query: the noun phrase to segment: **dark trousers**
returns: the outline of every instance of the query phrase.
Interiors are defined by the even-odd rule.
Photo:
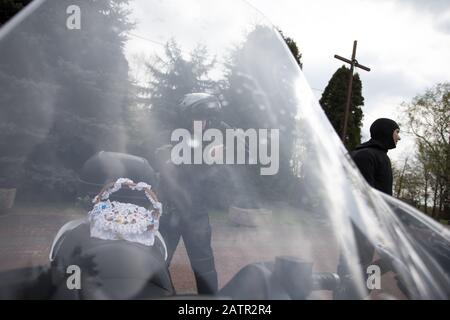
[[[364,282],[363,286],[365,290],[362,297],[358,292],[356,284],[357,278],[352,274],[350,266],[347,260],[343,254],[340,254],[338,268],[337,272],[341,280],[341,286],[334,294],[334,299],[341,300],[351,299],[351,300],[364,298],[366,296],[370,293]],[[362,270],[362,279],[366,280],[367,276],[366,271],[368,266],[372,264],[375,251],[375,247],[363,233],[353,224],[352,224],[357,250],[354,254],[356,254],[359,266]]]
[[[218,282],[213,253],[211,245],[211,227],[207,210],[202,205],[190,208],[185,208],[181,210],[177,208],[171,208],[165,211],[161,217],[160,226],[160,231],[166,243],[168,251],[168,261],[169,265],[177,246],[182,236],[195,278],[198,294],[215,294],[218,289]]]
[[[362,279],[364,279],[364,283],[365,291],[362,296],[357,292],[355,275],[351,273],[350,265],[342,253],[339,258],[339,263],[337,272],[341,279],[341,288],[335,292],[334,299],[360,299],[370,294],[370,290],[366,286],[366,281],[368,277],[367,269],[371,264],[380,267],[381,275],[393,269],[390,262],[383,259],[373,260],[375,255],[376,249],[374,245],[356,225],[352,223],[352,227],[354,234],[354,240],[356,244],[356,250],[357,260],[362,272]],[[407,294],[402,283],[398,282],[399,287],[407,296]]]

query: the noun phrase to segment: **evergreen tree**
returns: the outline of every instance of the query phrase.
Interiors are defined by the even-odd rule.
[[[32,1],[30,0],[0,0],[0,26],[7,22],[10,19],[22,9],[29,3]]]
[[[247,178],[249,186],[246,192],[252,189],[262,194],[276,197],[283,194],[293,175],[292,167],[290,163],[295,136],[295,117],[297,110],[297,102],[291,97],[295,97],[295,86],[297,74],[296,65],[286,58],[286,51],[273,29],[263,25],[258,25],[246,36],[245,41],[232,52],[227,67],[227,71],[223,93],[225,105],[223,115],[227,123],[234,127],[245,129],[252,128],[270,128],[279,129],[280,137],[280,161],[278,174],[271,176],[261,176],[257,167],[247,166]],[[260,48],[266,48],[264,54],[260,54]]]
[[[209,79],[209,72],[213,69],[216,62],[214,58],[209,58],[208,53],[205,47],[201,45],[198,46],[185,58],[178,44],[173,40],[165,44],[165,55],[162,57],[157,56],[155,62],[151,64],[147,64],[148,69],[152,76],[149,88],[150,100],[150,106],[152,113],[156,115],[166,129],[172,129],[182,124],[176,124],[176,111],[175,109],[183,96],[188,93],[199,92],[214,93],[214,82]]]
[[[125,34],[132,26],[127,19],[126,0],[78,1],[83,15],[83,23],[80,30],[70,30],[66,28],[66,8],[75,1],[47,1],[40,7],[3,40],[0,50],[0,86],[2,90],[0,97],[0,164],[5,162],[25,170],[23,182],[14,177],[14,184],[20,184],[22,190],[41,191],[43,196],[74,197],[76,181],[76,173],[86,159],[99,150],[124,151],[126,147],[125,123],[116,123],[127,110],[129,97],[128,64],[123,51],[126,38]],[[13,146],[9,141],[16,141]]]
[[[323,93],[319,102],[337,133],[341,136],[342,132],[346,105],[349,74],[350,70],[344,66],[341,66],[333,75]],[[362,95],[362,84],[359,76],[357,73],[353,75],[353,80],[351,102],[349,117],[348,116],[347,133],[345,139],[345,144],[348,150],[353,150],[357,145],[361,143],[361,130],[363,114],[361,107],[364,105],[364,99]]]
[[[202,92],[216,94],[216,89],[213,81],[209,79],[209,73],[216,63],[214,58],[209,56],[205,46],[199,45],[189,53],[183,52],[175,39],[166,43],[163,55],[153,57],[152,61],[145,61],[144,65],[151,76],[148,84],[139,88],[138,96],[141,106],[136,106],[130,114],[131,118],[129,149],[130,153],[145,157],[152,163],[156,163],[155,150],[165,144],[169,143],[170,134],[168,132],[180,127],[185,127],[177,113],[177,107],[182,97],[187,93]]]
[[[302,55],[296,43],[292,38],[288,37],[285,36],[281,30],[278,30],[282,37],[286,43],[300,68],[302,69],[303,65],[301,61]]]

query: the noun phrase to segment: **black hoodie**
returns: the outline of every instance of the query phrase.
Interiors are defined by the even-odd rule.
[[[371,186],[387,194],[392,195],[392,188],[393,180],[391,164],[389,157],[387,155],[388,150],[396,147],[393,137],[393,132],[400,127],[398,125],[395,121],[385,118],[381,118],[376,120],[371,126],[370,130],[371,136],[370,140],[356,147],[352,153],[352,157],[364,177]]]

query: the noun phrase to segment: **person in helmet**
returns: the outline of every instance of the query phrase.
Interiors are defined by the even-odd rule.
[[[166,203],[165,214],[160,223],[160,231],[168,246],[168,259],[169,263],[182,237],[193,270],[199,294],[215,294],[218,289],[218,281],[213,252],[211,245],[211,227],[208,214],[207,201],[211,180],[214,175],[211,171],[214,167],[202,164],[190,165],[174,165],[170,158],[172,145],[168,144],[156,150],[159,167],[161,196]],[[220,112],[222,106],[216,96],[204,93],[191,93],[183,96],[177,110],[178,115],[177,124],[193,133],[194,127],[194,121],[201,121],[202,129],[205,130],[213,124]],[[192,149],[202,147],[202,141],[196,144],[192,144]]]

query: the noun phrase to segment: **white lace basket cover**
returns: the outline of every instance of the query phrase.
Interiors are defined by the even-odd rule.
[[[131,180],[126,178],[119,178],[116,182],[106,185],[98,195],[93,200],[94,205],[93,209],[89,212],[90,230],[91,237],[107,240],[125,240],[140,243],[151,247],[154,243],[155,236],[158,236],[159,220],[162,210],[162,206],[155,194],[151,189],[151,186],[143,182],[135,183]],[[143,191],[153,207],[149,210],[134,204],[117,202],[109,200],[109,196],[120,189],[126,187],[132,190]]]

